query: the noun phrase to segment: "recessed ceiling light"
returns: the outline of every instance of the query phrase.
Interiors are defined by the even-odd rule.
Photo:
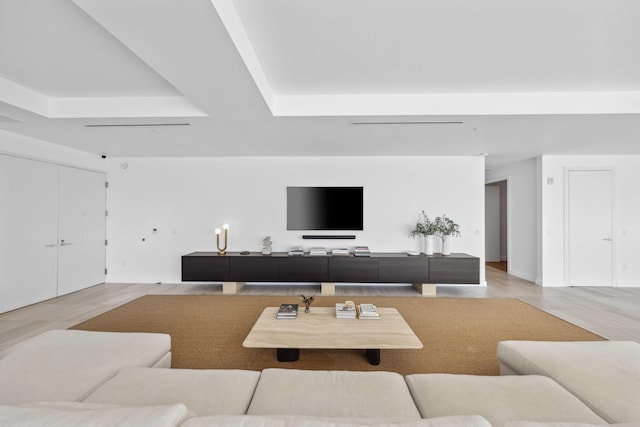
[[[86,124],[85,127],[93,128],[98,127],[153,127],[164,126],[162,127],[171,126],[189,126],[191,123],[123,123],[121,124]]]
[[[434,125],[441,125],[460,124],[464,123],[461,121],[355,121],[350,123],[353,125],[414,125],[419,124]]]

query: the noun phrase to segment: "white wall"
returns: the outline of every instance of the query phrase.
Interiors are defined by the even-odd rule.
[[[640,180],[640,156],[543,156],[541,160],[541,185],[542,219],[541,230],[542,252],[542,272],[541,283],[545,286],[565,286],[564,228],[565,224],[564,201],[564,176],[565,168],[576,168],[611,167],[614,172],[614,232],[613,236],[614,254],[614,286],[640,286],[640,265],[637,261],[640,253],[640,192],[637,187]],[[547,178],[553,178],[553,186],[547,183]]]
[[[504,180],[508,180],[507,189],[507,208],[509,220],[507,226],[508,252],[508,266],[509,274],[531,281],[536,281],[537,270],[537,181],[536,158],[499,168],[495,168],[486,172],[486,183]]]
[[[475,157],[415,157],[263,158],[109,158],[108,163],[108,240],[107,254],[108,282],[179,282],[181,278],[180,256],[195,251],[216,251],[214,229],[225,223],[230,223],[229,251],[261,251],[263,238],[268,235],[272,237],[274,251],[286,251],[293,245],[339,247],[365,244],[374,252],[418,250],[419,242],[408,237],[421,210],[425,210],[430,217],[446,214],[461,225],[462,236],[453,240],[452,252],[465,252],[481,258],[481,283],[485,283],[484,268],[484,158]],[[357,240],[301,240],[302,231],[286,231],[286,186],[364,186],[364,231],[344,234],[356,234]]]

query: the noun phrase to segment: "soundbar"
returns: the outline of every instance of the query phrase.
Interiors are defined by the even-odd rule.
[[[305,239],[354,239],[357,237],[354,235],[303,235],[302,238]]]

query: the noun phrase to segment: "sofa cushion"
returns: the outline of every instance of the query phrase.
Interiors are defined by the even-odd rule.
[[[28,402],[48,400],[80,400],[124,367],[139,366],[152,366],[165,357],[170,350],[170,336],[165,334],[94,332],[75,330],[52,330],[31,338],[8,349],[0,361],[0,404],[14,405]]]
[[[86,398],[84,402],[135,405],[161,405],[183,403],[198,416],[224,414],[245,414],[247,410],[260,376],[260,371],[236,370],[199,370],[177,369],[135,368],[129,368],[123,370],[96,390]]]
[[[521,420],[547,422],[576,422],[598,424],[604,424],[603,420],[576,398],[552,380],[543,376],[484,376],[445,374],[414,374],[406,377],[407,383],[422,416],[426,418],[456,415],[480,415],[489,421],[493,426],[502,427],[505,422]]]
[[[516,341],[503,341],[498,344],[497,355],[504,369],[520,374],[532,374],[549,376],[584,402],[594,411],[609,423],[640,422],[640,344],[635,342],[621,341],[569,342]]]
[[[190,418],[182,427],[296,427],[300,426],[311,427],[426,427],[491,427],[490,423],[479,416],[457,416],[426,419],[402,422],[386,422],[373,419],[320,417],[298,416],[246,416],[222,416],[202,417]]]
[[[0,406],[0,425],[16,427],[84,427],[89,426],[96,427],[127,426],[146,427],[170,427],[182,425],[189,417],[189,413],[185,405],[178,405],[147,407],[135,407],[102,408],[98,409],[93,408],[83,409],[78,407],[71,409],[58,409],[42,407],[32,407]]]
[[[249,415],[299,415],[329,417],[359,417],[389,420],[406,420],[419,419],[420,417],[403,377],[397,373],[387,372],[319,371],[287,369],[265,369],[262,373],[248,411]]]

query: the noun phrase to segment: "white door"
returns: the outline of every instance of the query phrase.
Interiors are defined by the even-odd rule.
[[[51,298],[56,297],[57,257],[57,201],[58,167],[51,164],[4,155],[0,155],[0,312],[4,312]]]
[[[62,295],[104,282],[105,274],[105,242],[106,228],[105,207],[106,201],[105,174],[61,166],[59,178],[59,231],[58,294]]]
[[[612,187],[613,179],[611,170],[571,170],[567,172],[568,178],[567,190],[568,194],[567,219],[568,233],[568,281],[570,286],[613,286],[613,238],[612,209],[613,204]]]
[[[500,262],[500,245],[501,241],[500,232],[500,187],[488,185],[485,188],[485,261],[490,262]]]

